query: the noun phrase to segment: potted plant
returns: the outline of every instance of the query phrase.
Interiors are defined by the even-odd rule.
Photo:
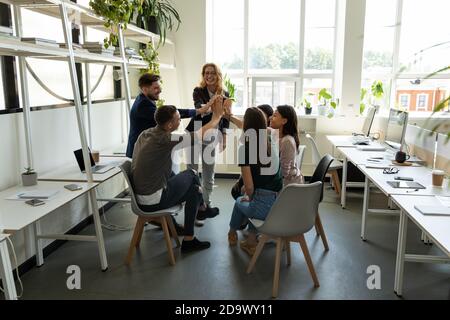
[[[225,74],[223,82],[226,89],[229,95],[229,99],[230,99],[234,102],[236,101],[236,97],[235,96],[236,92],[236,88],[235,84],[233,84],[227,75],[228,74]]]
[[[26,169],[25,167],[25,172],[22,173],[22,182],[23,186],[29,186],[36,185],[37,183],[37,173],[31,167],[27,167]]]
[[[328,110],[328,118],[332,118],[334,116],[336,109],[339,104],[339,98],[333,99],[334,98],[330,99],[330,108]]]
[[[383,97],[384,93],[383,85],[382,81],[378,80],[377,80],[373,82],[371,86],[371,92],[373,99],[374,97],[373,105],[378,105],[381,98]]]
[[[104,25],[110,32],[109,37],[104,39],[104,45],[107,49],[110,46],[118,46],[118,34],[119,28],[126,29],[129,21],[132,16],[134,11],[142,12],[141,0],[134,0],[130,1],[126,0],[90,0],[89,5],[96,14],[102,17],[106,20]]]
[[[160,35],[159,44],[164,44],[165,42],[167,31],[171,31],[175,28],[175,32],[179,28],[181,21],[179,14],[176,10],[170,3],[168,0],[140,0],[141,4],[140,10],[134,11],[137,13],[136,20],[136,25],[144,29]]]
[[[328,92],[326,88],[322,88],[319,92],[318,95],[318,99],[319,103],[318,108],[318,114],[321,115],[325,115],[328,108],[328,103],[331,101],[332,97],[330,93]]]

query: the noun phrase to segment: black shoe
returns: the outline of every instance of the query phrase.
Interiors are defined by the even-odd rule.
[[[195,236],[194,239],[190,241],[183,240],[182,242],[181,251],[182,253],[186,253],[196,251],[202,250],[206,249],[210,247],[210,242],[206,241],[199,241]]]
[[[219,213],[219,208],[215,207],[212,208],[209,206],[208,205],[205,211],[198,210],[196,219],[199,220],[204,220],[207,218],[212,218],[218,215]]]

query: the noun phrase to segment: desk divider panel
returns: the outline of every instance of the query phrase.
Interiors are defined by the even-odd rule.
[[[447,143],[447,136],[444,134],[439,133],[441,134],[438,134],[437,144],[436,161],[436,169],[440,169],[445,171],[447,173],[445,174],[450,174],[450,139]]]
[[[410,154],[415,156],[425,161],[428,167],[432,167],[433,165],[435,148],[436,144],[436,133],[433,132],[414,125],[407,125],[405,136],[405,143],[408,145]]]

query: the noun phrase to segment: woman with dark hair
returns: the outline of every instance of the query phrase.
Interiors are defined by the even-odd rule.
[[[230,228],[228,234],[228,239],[230,246],[236,245],[238,240],[237,230],[248,221],[248,218],[256,218],[261,220],[265,219],[276,199],[278,193],[282,188],[282,179],[279,164],[278,151],[274,142],[270,137],[270,133],[267,129],[267,120],[263,112],[255,107],[247,109],[244,116],[243,122],[232,115],[230,108],[225,108],[226,117],[243,130],[244,145],[239,148],[239,163],[245,191],[244,195],[237,198],[233,210],[230,222]],[[240,247],[250,255],[254,254],[257,243],[257,229],[249,222],[249,232],[247,240],[240,241]],[[264,164],[265,160],[260,157],[269,158],[269,163]]]
[[[268,104],[261,104],[263,105],[258,105],[257,108],[258,108],[262,111],[263,111],[266,116],[267,120],[267,126],[269,126],[269,122],[274,112],[272,107]]]
[[[242,177],[239,178],[239,179],[232,188],[231,191],[232,198],[236,200],[238,197],[242,195],[242,191],[243,183]],[[264,114],[266,117],[267,123],[267,127],[269,127],[270,119],[273,114],[273,108],[268,104],[261,104],[263,105],[258,105],[257,108],[261,110]]]
[[[272,129],[279,130],[280,148],[280,160],[283,179],[283,186],[293,183],[304,183],[303,175],[301,173],[300,168],[297,168],[296,157],[298,153],[299,141],[299,137],[297,125],[297,117],[294,107],[287,105],[279,105],[270,120],[270,126]]]

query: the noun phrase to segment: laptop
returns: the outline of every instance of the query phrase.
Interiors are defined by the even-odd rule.
[[[376,113],[379,107],[377,106],[370,106],[367,113],[362,129],[362,134],[357,133],[353,133],[352,141],[353,145],[370,145],[371,139],[369,138],[371,129],[374,119]]]
[[[95,162],[89,149],[89,154],[90,158],[91,166],[92,173],[102,174],[114,168],[113,166],[103,165],[95,165]],[[75,156],[80,169],[83,173],[85,172],[84,157],[83,159],[82,149],[79,149],[74,151]]]

